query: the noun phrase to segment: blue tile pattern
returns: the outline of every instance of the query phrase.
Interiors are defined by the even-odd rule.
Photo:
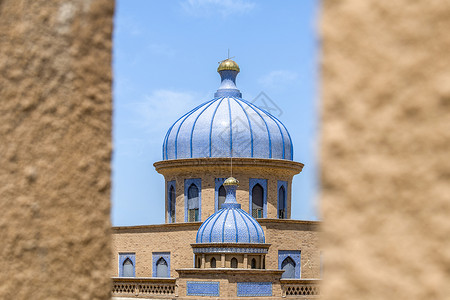
[[[237,285],[237,296],[240,297],[247,297],[266,296],[271,297],[272,295],[272,282],[238,282]]]
[[[207,281],[188,281],[187,284],[187,290],[186,292],[187,296],[216,296],[216,297],[220,296],[220,284],[219,282]]]
[[[184,188],[185,208],[185,222],[188,222],[188,190],[191,185],[191,184],[195,184],[198,189],[199,193],[199,221],[201,221],[201,179],[199,178],[194,178],[192,179],[185,179],[184,184]]]
[[[274,116],[250,102],[243,99],[235,84],[235,79],[238,72],[230,70],[224,70],[219,72],[222,78],[222,82],[216,94],[214,99],[205,102],[191,110],[181,117],[171,126],[166,134],[162,148],[163,160],[189,158],[218,157],[244,157],[267,158],[293,160],[293,149],[291,137],[285,126]]]
[[[135,275],[135,270],[136,264],[135,253],[119,253],[119,277],[123,277],[123,264],[124,262],[127,258],[130,259],[133,265],[133,278]]]
[[[194,248],[193,251],[195,253],[268,253],[268,249],[260,248],[247,248],[221,247],[206,247],[204,248]]]
[[[156,269],[157,271],[156,265],[157,261],[161,258],[162,258],[166,261],[168,268],[168,277],[170,277],[170,252],[153,252],[152,255],[152,277],[156,277]]]
[[[251,215],[252,211],[252,192],[253,188],[256,184],[260,184],[262,187],[264,192],[263,193],[263,218],[267,218],[267,179],[250,178],[249,181],[249,212]]]
[[[284,203],[285,212],[287,213],[287,196],[288,192],[287,185],[287,181],[278,181],[277,184],[277,210],[279,210],[281,205],[280,205],[282,200]],[[279,199],[278,195],[279,195],[278,191],[279,191],[282,186],[283,186],[285,191],[284,195],[284,199]],[[278,211],[277,212],[277,218],[279,218]],[[287,218],[287,215],[284,217]]]
[[[290,257],[295,263],[295,278],[301,278],[301,251],[297,250],[279,250],[278,253],[278,267],[281,271],[282,267],[282,262],[288,257]]]
[[[264,232],[261,226],[253,217],[243,210],[241,209],[241,205],[236,202],[236,186],[232,185],[226,185],[226,198],[221,210],[216,212],[204,221],[197,232],[196,243],[265,243],[265,237]]]

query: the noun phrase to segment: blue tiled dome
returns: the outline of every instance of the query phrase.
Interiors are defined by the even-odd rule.
[[[293,148],[290,136],[285,126],[276,118],[266,111],[241,98],[241,94],[235,85],[235,79],[239,70],[224,70],[219,70],[222,80],[221,86],[215,94],[215,98],[198,106],[181,117],[169,129],[163,142],[163,160],[188,158],[221,157],[270,158],[293,160]]]
[[[236,202],[235,196],[236,186],[226,186],[224,183],[227,193],[225,203],[223,204],[221,209],[204,221],[198,230],[196,238],[196,243],[265,243],[265,237],[263,229],[257,221],[245,211],[241,209],[241,205]]]

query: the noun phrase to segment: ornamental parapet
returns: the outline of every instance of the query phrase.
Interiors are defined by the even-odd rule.
[[[175,278],[147,278],[115,277],[112,278],[113,282],[112,291],[112,295],[116,297],[130,297],[141,298],[156,297],[159,299],[171,299],[178,296],[178,292]]]

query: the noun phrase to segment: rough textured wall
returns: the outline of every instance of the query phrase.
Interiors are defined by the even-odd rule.
[[[323,44],[322,88],[322,116],[323,120],[321,153],[322,175],[322,212],[324,221],[324,292],[327,299],[448,299],[450,292],[449,280],[450,276],[450,202],[449,115],[450,103],[450,62],[449,58],[450,40],[450,1],[368,0],[324,0],[321,23]]]
[[[0,5],[0,188],[0,241],[0,299],[108,299],[110,292],[110,223],[109,218],[110,198],[111,116],[111,37],[114,2],[107,0],[73,1],[1,0]]]

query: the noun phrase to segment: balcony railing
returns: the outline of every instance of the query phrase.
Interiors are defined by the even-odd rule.
[[[132,278],[114,277],[113,280],[112,295],[118,297],[128,297],[143,298],[151,296],[158,296],[158,298],[171,298],[178,295],[175,278]]]
[[[282,296],[287,298],[294,297],[298,299],[316,299],[320,298],[320,287],[321,279],[281,279]]]

